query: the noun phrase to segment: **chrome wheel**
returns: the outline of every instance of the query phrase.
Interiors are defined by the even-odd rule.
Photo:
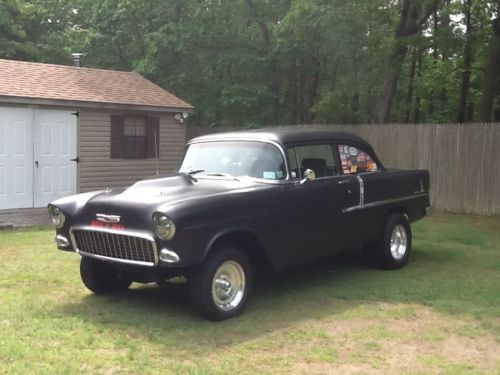
[[[228,311],[237,307],[243,299],[245,291],[245,273],[241,265],[237,261],[229,260],[221,264],[216,271],[212,281],[212,296],[215,304],[220,310]]]
[[[405,256],[408,242],[406,228],[400,224],[395,226],[392,232],[390,242],[390,249],[392,256],[395,260],[401,260]]]

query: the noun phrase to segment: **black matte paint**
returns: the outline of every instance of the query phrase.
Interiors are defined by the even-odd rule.
[[[171,241],[156,240],[158,249],[166,247],[178,253],[181,261],[174,265],[159,264],[155,269],[174,268],[186,269],[202,262],[215,241],[236,232],[253,236],[274,269],[278,271],[374,240],[383,230],[386,220],[392,211],[404,212],[412,222],[422,218],[429,203],[429,172],[421,170],[415,171],[386,170],[369,145],[359,137],[350,134],[306,129],[279,129],[217,134],[196,138],[189,143],[241,140],[271,142],[284,149],[295,144],[314,144],[331,143],[335,150],[337,143],[355,145],[369,153],[379,166],[379,171],[360,174],[364,187],[364,206],[358,207],[360,202],[360,184],[356,175],[342,175],[340,169],[337,175],[305,182],[287,180],[278,182],[244,178],[237,180],[231,178],[196,175],[194,180],[182,174],[152,178],[140,181],[128,188],[80,194],[52,202],[66,215],[66,224],[56,232],[68,237],[70,227],[87,226],[95,219],[97,213],[120,215],[125,230],[146,233],[155,237],[152,218],[155,212],[163,212],[176,223],[176,234]],[[370,206],[370,204],[387,200],[389,203]]]

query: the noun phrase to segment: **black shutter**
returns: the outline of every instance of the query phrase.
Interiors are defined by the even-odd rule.
[[[111,135],[110,139],[111,143],[110,148],[111,148],[110,157],[111,159],[123,158],[123,153],[124,125],[124,117],[121,115],[111,115]]]
[[[155,158],[157,151],[159,157],[159,138],[160,136],[159,117],[147,117],[146,136],[146,158]],[[155,138],[156,140],[156,148],[155,145]]]

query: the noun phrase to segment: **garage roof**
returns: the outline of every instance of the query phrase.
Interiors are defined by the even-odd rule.
[[[46,104],[107,108],[131,108],[145,110],[163,111],[188,110],[193,108],[190,104],[182,100],[143,77],[137,73],[49,64],[0,59],[0,102]]]

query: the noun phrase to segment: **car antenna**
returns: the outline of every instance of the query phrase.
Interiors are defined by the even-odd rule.
[[[154,140],[155,150],[155,159],[156,169],[156,173],[157,177],[159,175],[158,162],[158,147],[157,140],[156,129],[153,129]]]

